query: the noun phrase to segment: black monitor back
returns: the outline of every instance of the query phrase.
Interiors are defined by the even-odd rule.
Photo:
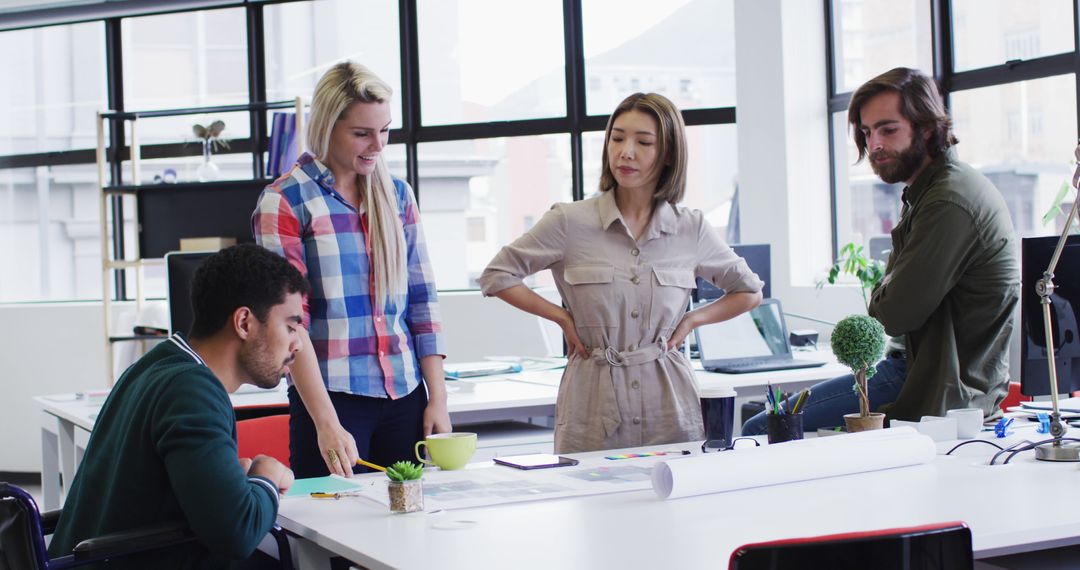
[[[1049,264],[1059,236],[1023,238],[1021,248],[1021,260],[1022,266],[1020,342],[1021,346],[1021,393],[1030,396],[1051,394],[1041,299],[1036,292],[1036,284]],[[1051,298],[1051,318],[1059,393],[1066,395],[1080,389],[1080,341],[1078,327],[1080,320],[1080,234],[1069,237],[1056,267],[1054,279],[1055,290]]]
[[[766,299],[771,297],[771,256],[769,244],[740,244],[731,246],[735,253],[746,261],[750,269],[764,281],[763,295]],[[703,279],[697,278],[697,288],[692,296],[694,301],[710,300],[722,297],[725,292]]]
[[[186,335],[190,332],[193,321],[193,311],[191,303],[191,296],[192,284],[195,273],[203,261],[216,252],[206,251],[204,252],[170,252],[165,255],[167,280],[168,284],[167,295],[170,317],[170,333],[181,332]]]

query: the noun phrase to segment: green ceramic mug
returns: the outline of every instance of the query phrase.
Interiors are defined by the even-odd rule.
[[[415,446],[415,453],[418,460],[429,465],[435,465],[444,470],[454,470],[464,468],[476,450],[477,434],[469,432],[451,432],[453,433],[432,434],[422,441],[417,442]],[[424,459],[421,453],[421,446],[427,447],[427,454],[431,457],[430,461]]]

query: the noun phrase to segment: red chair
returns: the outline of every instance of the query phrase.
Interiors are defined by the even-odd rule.
[[[1007,411],[1008,407],[1018,406],[1025,401],[1030,401],[1031,398],[1021,394],[1021,384],[1018,382],[1010,382],[1008,391],[1005,399],[1002,401],[1000,406],[1003,411]]]
[[[239,456],[249,458],[261,454],[276,458],[286,466],[289,466],[289,415],[274,415],[237,421],[237,436]]]
[[[729,560],[729,570],[789,570],[809,568],[827,568],[831,570],[862,569],[892,570],[971,569],[974,564],[970,529],[962,522],[948,522],[912,527],[898,528],[790,539],[749,544],[736,549]]]

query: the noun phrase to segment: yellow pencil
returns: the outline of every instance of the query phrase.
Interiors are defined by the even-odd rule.
[[[356,464],[378,470],[379,471],[385,472],[386,468],[366,461],[362,459],[357,459]]]

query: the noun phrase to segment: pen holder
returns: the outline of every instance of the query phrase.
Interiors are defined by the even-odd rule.
[[[795,414],[767,414],[767,431],[768,443],[771,444],[803,439],[803,413],[797,413]]]

